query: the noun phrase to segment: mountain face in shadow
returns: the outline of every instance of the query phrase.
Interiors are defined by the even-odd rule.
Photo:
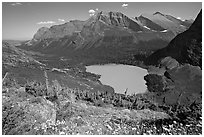
[[[189,29],[182,33],[178,35],[169,43],[167,47],[164,48],[157,51],[147,58],[149,59],[146,60],[146,64],[156,65],[159,61],[160,60],[165,57],[170,56],[175,59],[180,63],[186,63],[196,66],[202,67],[202,10],[201,10],[196,19],[190,27]]]

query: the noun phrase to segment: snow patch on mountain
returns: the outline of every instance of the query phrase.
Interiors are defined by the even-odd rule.
[[[145,26],[142,26],[145,28],[151,30],[149,27]]]
[[[162,30],[164,31],[159,31],[162,32],[167,32],[169,30]]]

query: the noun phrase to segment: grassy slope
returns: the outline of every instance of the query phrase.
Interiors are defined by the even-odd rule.
[[[34,94],[33,92],[27,92],[24,87],[18,88],[13,87],[3,91],[2,115],[3,125],[3,134],[15,134],[23,135],[21,134],[32,135],[45,135],[76,134],[91,135],[89,134],[100,135],[136,135],[159,134],[200,134],[201,128],[201,124],[196,125],[197,126],[195,129],[195,125],[190,125],[185,126],[178,123],[174,121],[173,123],[166,125],[161,121],[169,118],[169,116],[162,112],[157,112],[150,110],[146,109],[140,110],[131,110],[123,108],[118,108],[108,105],[101,107],[97,107],[85,101],[77,100],[74,95],[75,90],[69,88],[69,89],[62,90],[62,87],[55,85],[55,89],[58,95],[58,102],[56,105],[56,100],[49,100],[38,94]],[[40,90],[41,92],[43,88],[41,86]]]

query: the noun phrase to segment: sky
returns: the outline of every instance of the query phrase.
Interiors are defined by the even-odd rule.
[[[77,3],[71,2],[13,2],[2,2],[2,39],[19,40],[27,40],[32,39],[33,35],[37,32],[38,29],[45,26],[49,27],[53,25],[62,24],[71,20],[77,19],[78,20],[86,20],[97,11],[116,11],[121,12],[129,17],[134,17],[139,16],[144,13],[152,14],[158,11],[165,14],[169,14],[182,19],[195,19],[197,15],[202,7],[202,3],[200,2],[144,2],[146,3],[138,2],[130,2],[126,3],[122,2],[75,2]]]

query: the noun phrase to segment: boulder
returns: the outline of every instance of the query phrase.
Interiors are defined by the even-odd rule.
[[[179,65],[178,61],[177,61],[171,57],[166,57],[162,59],[160,63],[160,66],[163,67],[164,67],[168,70],[172,69],[179,66]]]
[[[202,72],[199,66],[193,66],[189,64],[185,64],[178,67],[176,67],[166,71],[163,76],[155,74],[148,74],[144,79],[146,80],[146,84],[149,92],[151,92],[156,93],[153,95],[154,101],[155,101],[160,104],[176,105],[177,104],[188,106],[192,104],[194,102],[200,103],[202,100]]]

